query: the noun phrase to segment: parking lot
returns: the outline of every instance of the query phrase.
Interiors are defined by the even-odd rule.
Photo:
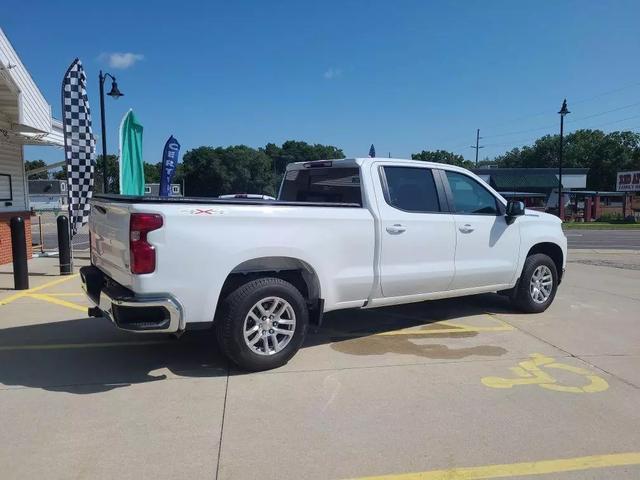
[[[516,314],[501,295],[485,295],[364,311],[351,310],[327,314],[323,326],[309,332],[305,346],[285,368],[251,375],[236,371],[221,358],[212,336],[194,333],[177,340],[165,335],[139,336],[118,332],[104,319],[87,318],[78,277],[55,277],[55,258],[41,258],[30,261],[31,291],[11,291],[10,266],[0,267],[0,430],[2,478],[76,478],[341,479],[345,478],[426,479],[518,478],[533,474],[546,479],[640,479],[640,252],[570,251],[571,262],[554,304],[543,315]]]

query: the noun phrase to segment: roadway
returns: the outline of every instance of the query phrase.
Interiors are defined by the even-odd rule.
[[[640,250],[640,229],[616,230],[599,230],[574,229],[565,231],[565,234],[568,240],[568,247],[575,249],[613,249]]]

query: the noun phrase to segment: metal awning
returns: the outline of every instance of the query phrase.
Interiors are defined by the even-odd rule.
[[[62,123],[52,118],[52,128],[50,132],[44,132],[29,126],[16,123],[12,123],[8,125],[0,123],[0,143],[6,143],[16,145],[35,145],[64,147],[64,138],[62,130]]]
[[[52,118],[50,106],[45,99],[0,27],[0,143],[4,143],[16,145],[33,145],[64,146],[64,139],[62,131],[62,123]]]

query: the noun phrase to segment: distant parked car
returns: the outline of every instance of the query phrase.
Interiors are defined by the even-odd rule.
[[[217,198],[224,199],[238,199],[259,200],[275,200],[275,198],[271,196],[259,194],[247,194],[244,193],[240,194],[233,194],[221,195]]]

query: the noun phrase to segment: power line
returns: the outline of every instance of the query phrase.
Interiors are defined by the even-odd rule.
[[[638,118],[640,118],[640,115],[636,115],[622,119],[601,123],[587,127],[582,127],[585,128],[592,128],[618,123]]]
[[[508,136],[512,135],[519,134],[527,133],[535,131],[546,130],[550,128],[554,128],[556,124],[552,125],[548,125],[529,129],[510,132],[500,134],[490,135],[484,138],[494,138]]]
[[[572,105],[586,103],[603,97],[609,95],[635,87],[640,86],[640,82],[634,82],[629,84],[596,94],[585,98],[572,101]],[[546,130],[556,128],[556,124],[521,130],[496,134],[483,137],[484,138],[496,138],[519,134]],[[572,123],[608,114],[614,112],[640,105],[640,101],[635,103],[600,112],[583,117],[568,119]],[[518,121],[524,119],[549,114],[549,110],[519,117],[512,120],[492,125],[497,126]],[[448,148],[454,150],[468,146],[466,142]],[[620,120],[610,123],[617,123],[625,120]],[[471,147],[475,149],[477,147]]]
[[[515,140],[510,142],[498,143],[488,144],[484,146],[488,147],[508,146],[515,145],[524,145],[540,138],[541,137],[532,137],[527,139]]]
[[[587,119],[592,118],[614,112],[640,105],[640,101],[635,103],[619,107],[605,111],[590,115],[583,117],[575,118],[571,123],[578,121],[581,121]]]
[[[589,102],[603,97],[609,95],[623,91],[627,89],[635,87],[640,86],[640,82],[634,82],[629,84],[596,94],[592,96],[581,99],[576,100],[572,100],[572,105],[580,104]],[[524,115],[516,118],[495,124],[487,128],[499,126],[506,124],[510,124],[524,119],[547,115],[549,114],[549,110],[545,110],[537,113]]]
[[[507,142],[485,144],[485,147],[516,146],[522,145],[523,146],[534,141],[539,139],[541,137],[532,137],[527,139],[515,140]],[[603,126],[619,123],[635,119],[640,118],[640,115],[633,115],[635,116],[628,117],[621,119],[595,124],[590,125],[586,127],[578,128],[566,133],[569,134],[574,133],[579,130],[597,128]],[[638,129],[639,127],[628,127],[626,130]],[[549,133],[550,135],[554,133]]]
[[[571,101],[573,105],[587,102],[615,93],[637,86],[640,86],[640,82],[635,82],[625,86],[608,91],[598,94],[588,98],[575,101]]]
[[[570,123],[573,123],[588,119],[593,118],[611,113],[622,110],[634,107],[640,105],[640,102],[637,102],[630,104],[604,111],[578,118],[574,118]],[[557,126],[554,124],[535,128],[503,133],[501,134],[489,135],[484,138],[494,138],[526,133],[537,131],[546,130]]]

